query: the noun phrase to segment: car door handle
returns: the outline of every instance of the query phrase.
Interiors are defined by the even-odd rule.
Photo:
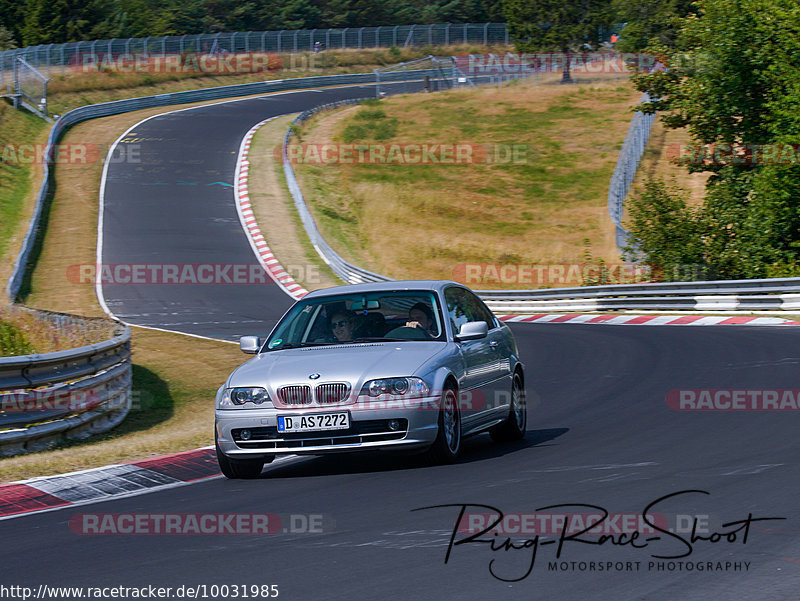
[[[497,348],[499,343],[496,341],[490,341],[489,344],[490,348],[495,349]]]

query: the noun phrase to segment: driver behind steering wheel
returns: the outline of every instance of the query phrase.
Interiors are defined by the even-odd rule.
[[[409,321],[406,322],[405,327],[416,328],[420,329],[433,338],[435,338],[438,334],[433,313],[431,309],[424,303],[418,302],[409,309]]]

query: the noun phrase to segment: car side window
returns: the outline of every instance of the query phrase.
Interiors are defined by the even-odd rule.
[[[467,306],[466,299],[464,295],[465,290],[461,288],[451,287],[446,289],[444,294],[447,312],[454,335],[457,335],[460,330],[461,325],[470,321]]]
[[[493,315],[480,298],[470,291],[465,291],[464,290],[468,306],[467,311],[471,321],[484,321],[487,325],[488,329],[490,330],[496,327],[495,319]]]

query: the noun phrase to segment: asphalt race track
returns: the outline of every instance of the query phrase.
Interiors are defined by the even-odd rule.
[[[111,265],[157,265],[181,268],[185,265],[233,266],[226,277],[235,277],[234,268],[247,275],[253,270],[263,276],[270,284],[159,284],[133,285],[126,283],[104,284],[103,291],[107,307],[117,318],[132,324],[154,327],[236,341],[240,335],[267,333],[293,301],[263,271],[246,238],[235,209],[233,185],[236,161],[242,138],[253,125],[267,118],[302,111],[319,105],[345,99],[375,96],[374,86],[355,86],[276,94],[253,99],[235,101],[164,114],[137,125],[120,140],[118,156],[132,159],[110,164],[105,181],[104,196],[102,264]],[[414,84],[382,85],[387,92],[411,90]],[[126,151],[126,145],[136,146]]]
[[[495,445],[486,434],[469,440],[457,465],[431,467],[414,456],[360,455],[289,459],[267,467],[259,480],[229,481],[221,478],[155,493],[0,521],[4,582],[27,586],[119,586],[278,585],[281,600],[500,600],[509,599],[698,600],[779,600],[800,598],[800,440],[798,411],[676,411],[667,405],[668,392],[681,389],[795,390],[800,372],[800,329],[793,327],[718,327],[513,324],[526,367],[530,430],[522,443]],[[253,124],[273,114],[286,113],[358,92],[344,89],[300,93],[212,106],[153,119],[134,130],[139,138],[158,138],[144,143],[145,169],[112,169],[107,182],[104,261],[112,263],[162,262],[255,262],[237,220],[230,188],[206,184],[230,181],[239,140]],[[109,307],[125,321],[229,339],[239,334],[268,329],[290,303],[276,286],[255,287],[251,296],[218,286],[105,286]],[[699,519],[697,534],[712,538],[714,532],[738,534],[686,544],[669,534],[643,530],[638,541],[630,532],[602,545],[566,540],[556,561],[558,528],[543,533],[531,568],[536,531],[509,532],[519,549],[475,543],[452,546],[448,564],[445,559],[460,504],[487,505],[509,514],[596,514],[602,507],[610,513],[638,515],[651,503],[672,493],[699,490],[664,500],[650,510],[658,523],[690,541],[691,519]],[[267,513],[284,515],[281,531],[270,535],[80,535],[69,528],[69,519],[79,513]],[[304,532],[303,519],[288,516],[321,515],[322,532]],[[739,520],[784,517],[785,521],[752,521],[745,541]],[[566,504],[593,505],[586,507],[540,508]],[[413,511],[433,504],[454,506]],[[488,509],[468,508],[466,513],[486,513]],[[598,537],[586,533],[581,539],[598,542]]]

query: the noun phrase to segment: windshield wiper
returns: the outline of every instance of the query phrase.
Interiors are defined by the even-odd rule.
[[[407,341],[407,339],[398,338],[376,337],[358,337],[350,342],[390,342]]]

